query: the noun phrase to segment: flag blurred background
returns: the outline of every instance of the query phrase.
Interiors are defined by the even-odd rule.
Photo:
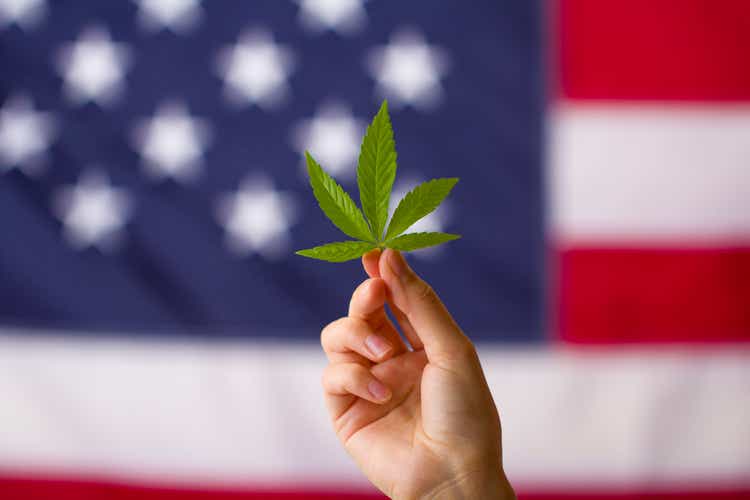
[[[382,0],[124,1],[0,0],[0,498],[297,499],[380,498],[345,455],[328,422],[319,381],[325,360],[318,342],[320,327],[345,313],[350,293],[365,276],[358,262],[334,265],[303,259],[292,251],[335,239],[338,233],[318,210],[304,175],[300,153],[307,148],[353,194],[360,135],[384,97],[389,99],[399,157],[398,198],[422,179],[456,175],[462,179],[446,203],[416,228],[459,232],[463,240],[409,256],[476,344],[503,419],[506,472],[522,498],[750,498],[750,113],[750,2],[739,0],[386,1]]]

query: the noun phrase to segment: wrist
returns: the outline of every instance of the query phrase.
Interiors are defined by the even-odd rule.
[[[517,500],[513,489],[502,470],[498,468],[486,471],[477,471],[463,474],[448,480],[419,498],[423,500],[461,500],[465,499],[478,500]]]

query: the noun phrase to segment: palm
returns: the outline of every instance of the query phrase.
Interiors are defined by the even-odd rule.
[[[341,422],[347,422],[344,427],[338,427],[338,435],[348,451],[373,483],[394,498],[412,498],[440,482],[446,475],[440,465],[445,463],[442,447],[438,444],[442,439],[434,440],[434,434],[425,431],[422,413],[424,403],[422,399],[423,386],[428,386],[434,377],[422,377],[428,362],[423,350],[402,353],[374,367],[373,373],[392,388],[393,395],[389,403],[381,405],[353,396],[351,406],[341,417]]]

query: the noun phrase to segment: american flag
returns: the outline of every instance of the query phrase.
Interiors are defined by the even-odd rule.
[[[304,499],[380,498],[339,446],[324,410],[320,377],[326,362],[319,344],[320,327],[345,313],[351,291],[366,277],[358,262],[333,265],[296,257],[293,251],[337,239],[337,231],[318,210],[306,180],[301,153],[307,148],[350,193],[356,194],[355,168],[362,132],[383,98],[389,99],[399,159],[395,199],[424,179],[457,176],[462,179],[447,202],[415,228],[461,233],[462,240],[408,256],[416,269],[432,284],[477,347],[502,418],[506,472],[522,499],[750,498],[750,98],[750,4],[745,0],[386,1],[382,0],[140,0],[124,1],[0,0],[0,499]]]

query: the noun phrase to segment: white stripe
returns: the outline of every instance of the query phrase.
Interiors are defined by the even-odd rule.
[[[222,343],[206,344],[75,340],[25,336],[0,336],[0,468],[35,470],[137,480],[211,484],[343,484],[356,487],[367,485],[338,443],[325,413],[319,381],[325,361],[317,344]],[[672,348],[616,350],[525,350],[489,345],[478,348],[502,416],[506,467],[513,482],[522,485],[626,486],[647,483],[650,488],[703,481],[734,483],[750,477],[750,347],[705,347],[676,351]]]
[[[561,104],[550,112],[550,146],[548,150],[550,170],[551,219],[553,228],[563,241],[623,239],[656,244],[661,240],[679,239],[711,244],[720,241],[748,240],[750,236],[750,106],[726,105],[652,105],[648,106],[573,104]]]

